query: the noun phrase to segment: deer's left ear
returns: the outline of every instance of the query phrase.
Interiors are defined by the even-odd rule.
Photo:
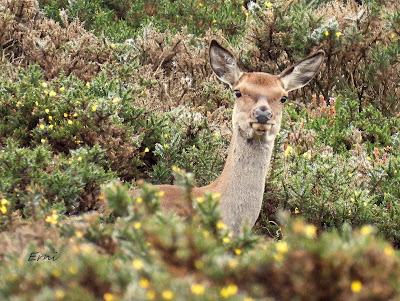
[[[319,50],[301,61],[285,69],[279,76],[283,84],[284,89],[289,92],[290,91],[301,88],[310,82],[317,72],[324,58],[325,54],[323,50]]]

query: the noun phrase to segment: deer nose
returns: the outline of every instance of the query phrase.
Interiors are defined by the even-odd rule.
[[[258,123],[264,124],[268,122],[272,117],[273,115],[271,111],[270,112],[266,106],[262,106],[255,109],[254,115]]]

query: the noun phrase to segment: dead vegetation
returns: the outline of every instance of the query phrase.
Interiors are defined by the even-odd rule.
[[[59,24],[52,20],[45,17],[40,11],[36,0],[6,0],[0,6],[0,46],[7,57],[15,63],[26,65],[34,63],[40,65],[44,71],[46,78],[51,79],[57,76],[61,73],[68,75],[73,74],[83,80],[88,81],[96,75],[101,69],[101,64],[112,60],[111,49],[102,41],[84,29],[81,23],[77,20],[69,23],[66,16],[63,18],[63,23]]]

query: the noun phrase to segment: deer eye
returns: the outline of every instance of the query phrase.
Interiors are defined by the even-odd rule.
[[[280,100],[281,103],[285,103],[287,101],[288,97],[287,96],[283,96]]]
[[[238,90],[234,90],[234,94],[236,98],[240,98],[242,95],[240,91]]]

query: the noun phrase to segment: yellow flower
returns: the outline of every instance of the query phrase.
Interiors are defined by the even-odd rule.
[[[172,300],[174,297],[174,293],[170,290],[164,290],[162,293],[162,298],[165,300]]]
[[[51,274],[55,277],[57,278],[61,276],[61,273],[59,269],[56,269],[52,271]]]
[[[48,86],[49,85],[45,82],[42,82],[41,85],[43,88],[47,88]]]
[[[304,222],[300,220],[297,220],[293,222],[292,227],[293,231],[296,233],[303,233],[305,226]]]
[[[140,278],[139,282],[139,286],[145,289],[147,289],[150,285],[150,283],[148,279],[146,278]]]
[[[80,155],[77,159],[77,161],[81,162],[82,161],[82,157]]]
[[[53,90],[52,89],[49,93],[50,98],[51,97],[54,97],[58,94]]]
[[[93,104],[95,105],[92,105],[91,110],[92,112],[96,112],[97,110],[97,106],[98,108],[97,104]]]
[[[325,35],[323,36],[327,36],[325,37],[329,36],[330,32],[329,34],[329,31],[325,30],[323,34]]]
[[[141,260],[137,259],[135,259],[134,261],[133,259],[132,265],[135,270],[139,270],[143,269],[143,262]]]
[[[216,225],[216,228],[220,230],[225,229],[227,227],[222,221],[218,221]]]
[[[304,228],[304,233],[306,237],[311,238],[315,238],[316,236],[316,230],[317,230],[315,226],[313,225],[306,225]]]
[[[275,245],[277,252],[283,254],[287,253],[289,249],[288,245],[286,241],[280,241],[275,244]]]
[[[59,90],[61,93],[65,92],[65,88],[64,87],[60,87]]]
[[[228,266],[230,269],[234,269],[236,268],[238,264],[238,260],[236,259],[230,259],[228,262]]]
[[[204,201],[204,197],[197,197],[196,200],[197,203],[203,203]]]
[[[237,294],[238,290],[238,287],[234,284],[230,284],[224,287],[220,290],[220,295],[224,298],[228,298]]]
[[[73,122],[72,120],[68,120],[67,122],[70,126],[71,124],[72,126]]]
[[[43,145],[45,142],[46,144],[47,140],[43,138],[40,140]]]
[[[144,151],[146,153],[150,152],[149,151],[149,148],[147,146]]]
[[[307,152],[303,154],[303,157],[308,160],[310,160],[312,156],[311,157],[311,153],[312,152],[308,151]]]
[[[284,157],[288,157],[294,153],[293,147],[289,145],[288,145],[285,150],[284,153]]]
[[[295,214],[299,214],[300,212],[300,211],[296,206],[294,212]]]
[[[217,23],[217,22],[214,18],[212,22],[213,24]]]
[[[7,208],[9,203],[7,199],[3,198],[2,200],[1,198],[0,205],[0,211],[2,214],[6,214],[8,210],[8,208]]]
[[[50,114],[48,117],[48,118],[50,121],[54,119],[53,118]]]
[[[65,296],[65,294],[63,290],[59,289],[58,288],[55,292],[55,295],[56,299],[63,299]]]
[[[234,252],[236,255],[241,255],[242,251],[240,248],[236,248],[235,247]]]
[[[63,116],[66,118],[69,116],[68,113],[64,113]]]
[[[161,198],[162,197],[165,195],[165,191],[158,191],[156,194],[156,196]]]
[[[44,124],[40,124],[39,127],[41,129],[45,129],[45,125]]]
[[[389,246],[385,246],[384,250],[384,254],[389,257],[392,257],[395,253],[395,252],[392,246],[388,245]]]
[[[273,256],[274,260],[280,263],[281,262],[282,262],[284,258],[283,254],[279,253],[275,253]]]
[[[222,239],[223,243],[228,244],[226,243],[230,243],[230,241],[231,241],[229,237],[225,237]]]
[[[205,287],[201,284],[196,284],[196,283],[191,285],[191,292],[195,295],[203,295],[205,291]]]
[[[373,231],[375,229],[371,226],[369,225],[365,225],[361,227],[360,231],[361,235],[366,236],[370,235]]]
[[[150,290],[146,293],[146,298],[149,300],[155,300],[156,294],[154,291]]]
[[[212,198],[218,200],[220,199],[221,195],[219,192],[215,192],[213,193],[212,194]]]
[[[357,280],[353,280],[355,281],[352,281],[351,286],[351,291],[355,293],[359,293],[360,292],[362,288],[362,284],[361,281]]]
[[[143,198],[139,197],[138,196],[135,200],[135,202],[139,204],[143,202]]]
[[[142,226],[140,222],[135,222],[133,226],[135,230],[136,229],[137,230],[141,228],[141,226]]]
[[[338,39],[339,38],[342,36],[342,32],[339,31],[335,33],[335,35]]]
[[[174,165],[173,167],[172,165],[172,171],[176,173],[182,172],[180,171],[182,170],[178,167]]]
[[[116,45],[113,43],[111,43],[110,46],[113,50],[114,49],[116,48]]]
[[[81,231],[77,230],[75,233],[75,236],[78,238],[82,238],[83,237],[83,233]]]
[[[53,123],[52,125],[51,123],[49,126],[49,129],[53,129],[54,127]]]
[[[116,300],[115,296],[111,293],[106,293],[103,295],[104,301],[112,301]]]
[[[47,114],[51,111],[50,110],[46,108],[45,110],[45,114],[46,112]]]
[[[48,223],[54,225],[56,225],[58,221],[58,215],[55,210],[53,210],[52,214],[47,216],[45,220]]]
[[[78,113],[74,113],[73,116],[74,117],[78,117]]]
[[[273,8],[271,7],[273,6],[271,2],[267,1],[264,3],[264,6],[269,9],[269,8]]]
[[[112,103],[114,104],[118,104],[121,100],[119,97],[115,97],[112,99]]]
[[[91,86],[91,85],[88,81],[86,84],[87,89],[88,88],[92,87]]]

